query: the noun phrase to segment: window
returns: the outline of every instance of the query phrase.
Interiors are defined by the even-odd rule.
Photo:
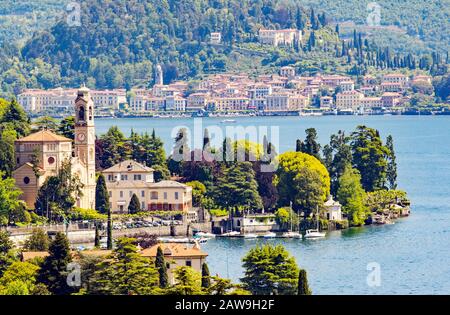
[[[129,191],[129,197],[131,198],[133,196],[133,192],[131,191]]]
[[[141,193],[141,197],[145,197],[145,191],[142,190]]]
[[[24,177],[23,181],[24,183],[24,184],[28,185],[30,182],[30,178],[28,177]]]
[[[48,163],[51,164],[53,164],[55,162],[55,158],[53,157],[49,157],[48,159]]]
[[[167,198],[167,192],[164,192],[164,200],[168,199]]]
[[[158,198],[158,192],[151,192],[151,199],[153,200],[157,200]]]
[[[123,198],[123,191],[120,191],[120,198]]]
[[[128,176],[126,175],[121,175],[121,180],[128,180]]]
[[[135,174],[134,176],[134,180],[142,180],[142,175],[140,174]]]
[[[176,200],[180,199],[179,198],[179,193],[177,192],[174,193],[175,199]]]
[[[141,209],[145,209],[145,203],[143,200],[141,203]]]
[[[166,263],[166,268],[169,269],[170,269],[170,263]]]
[[[112,191],[109,191],[109,197],[112,197]]]
[[[189,260],[186,261],[186,266],[191,267],[192,266],[192,262]]]

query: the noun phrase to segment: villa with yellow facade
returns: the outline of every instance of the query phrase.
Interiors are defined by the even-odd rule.
[[[192,188],[184,184],[175,181],[165,180],[158,182],[154,182],[154,170],[135,161],[131,160],[126,160],[115,165],[107,169],[102,172],[105,177],[107,189],[109,193],[110,205],[112,212],[119,213],[127,213],[129,202],[135,193],[141,204],[141,210],[146,211],[181,211],[186,212],[192,210]]]

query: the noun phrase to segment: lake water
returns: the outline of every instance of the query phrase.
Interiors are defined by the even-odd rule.
[[[211,273],[238,281],[243,274],[241,259],[251,247],[260,242],[283,243],[295,258],[300,267],[307,270],[311,288],[315,294],[450,294],[450,116],[329,116],[325,117],[237,117],[231,126],[279,126],[279,152],[294,150],[296,139],[305,135],[304,130],[310,127],[317,128],[321,144],[327,143],[331,134],[341,130],[351,132],[358,125],[362,124],[379,129],[382,137],[392,134],[394,138],[398,166],[399,188],[407,191],[412,202],[412,216],[399,220],[394,225],[359,228],[329,233],[326,239],[313,241],[291,240],[261,240],[225,239],[211,240],[202,247],[209,255],[208,262]],[[193,129],[194,119],[96,119],[97,133],[104,133],[112,125],[118,125],[127,135],[133,127],[136,132],[155,131],[165,142],[166,151],[170,150],[172,142],[171,135],[182,125]],[[368,286],[367,279],[370,273],[366,266],[375,263],[380,265],[380,286]],[[203,118],[202,128],[210,126],[226,127],[222,118]]]

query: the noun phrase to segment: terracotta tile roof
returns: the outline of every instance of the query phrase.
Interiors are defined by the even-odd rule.
[[[147,249],[141,250],[141,255],[144,257],[156,257],[158,247],[162,248],[165,257],[174,257],[172,258],[181,257],[205,257],[209,256],[198,247],[194,245],[193,247],[184,244],[172,243],[165,243],[161,244],[157,244]]]
[[[132,173],[135,172],[152,172],[155,170],[151,168],[143,165],[135,161],[131,160],[125,160],[103,171],[103,173],[120,172],[128,172]]]
[[[86,250],[81,252],[75,251],[71,251],[72,255],[75,259],[80,257],[81,255],[83,256],[96,257],[103,257],[108,255],[112,253],[112,251],[110,250]],[[27,261],[38,257],[43,258],[49,256],[49,253],[45,251],[35,252],[28,252],[24,251],[23,253],[22,251],[22,259],[23,261]]]
[[[58,135],[48,130],[42,130],[40,131],[19,139],[15,141],[17,142],[72,142],[72,140],[68,138]]]

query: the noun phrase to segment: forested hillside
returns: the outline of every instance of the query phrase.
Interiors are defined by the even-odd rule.
[[[369,1],[249,0],[88,0],[81,1],[81,26],[71,26],[67,24],[64,15],[57,12],[65,7],[64,1],[45,0],[36,5],[37,1],[27,0],[17,7],[11,0],[4,0],[0,5],[1,13],[6,17],[16,14],[28,15],[32,12],[49,12],[47,22],[60,18],[57,23],[47,28],[45,23],[24,28],[21,23],[5,37],[8,28],[1,24],[4,42],[0,55],[0,80],[2,93],[16,93],[25,87],[75,86],[85,82],[91,87],[104,88],[143,86],[151,84],[153,70],[156,63],[162,63],[166,82],[181,78],[195,78],[203,74],[230,70],[254,73],[269,72],[280,65],[293,64],[301,71],[312,73],[319,71],[339,71],[352,74],[360,74],[370,71],[370,67],[385,68],[419,68],[439,74],[446,72],[439,64],[448,61],[447,49],[449,44],[448,9],[435,1],[430,2],[408,1],[412,6],[404,6],[405,1],[378,1],[382,8],[381,25],[395,25],[400,32],[389,34],[384,30],[368,30],[357,25],[358,33],[344,26],[349,19],[362,24],[367,16],[366,6]],[[260,27],[271,28],[296,28],[304,30],[305,38],[303,44],[295,49],[272,49],[258,45],[256,35]],[[214,31],[221,31],[224,45],[208,45],[209,34]],[[24,43],[17,44],[18,34],[26,33],[30,38]],[[422,56],[423,52],[432,52],[431,47],[440,52]]]

